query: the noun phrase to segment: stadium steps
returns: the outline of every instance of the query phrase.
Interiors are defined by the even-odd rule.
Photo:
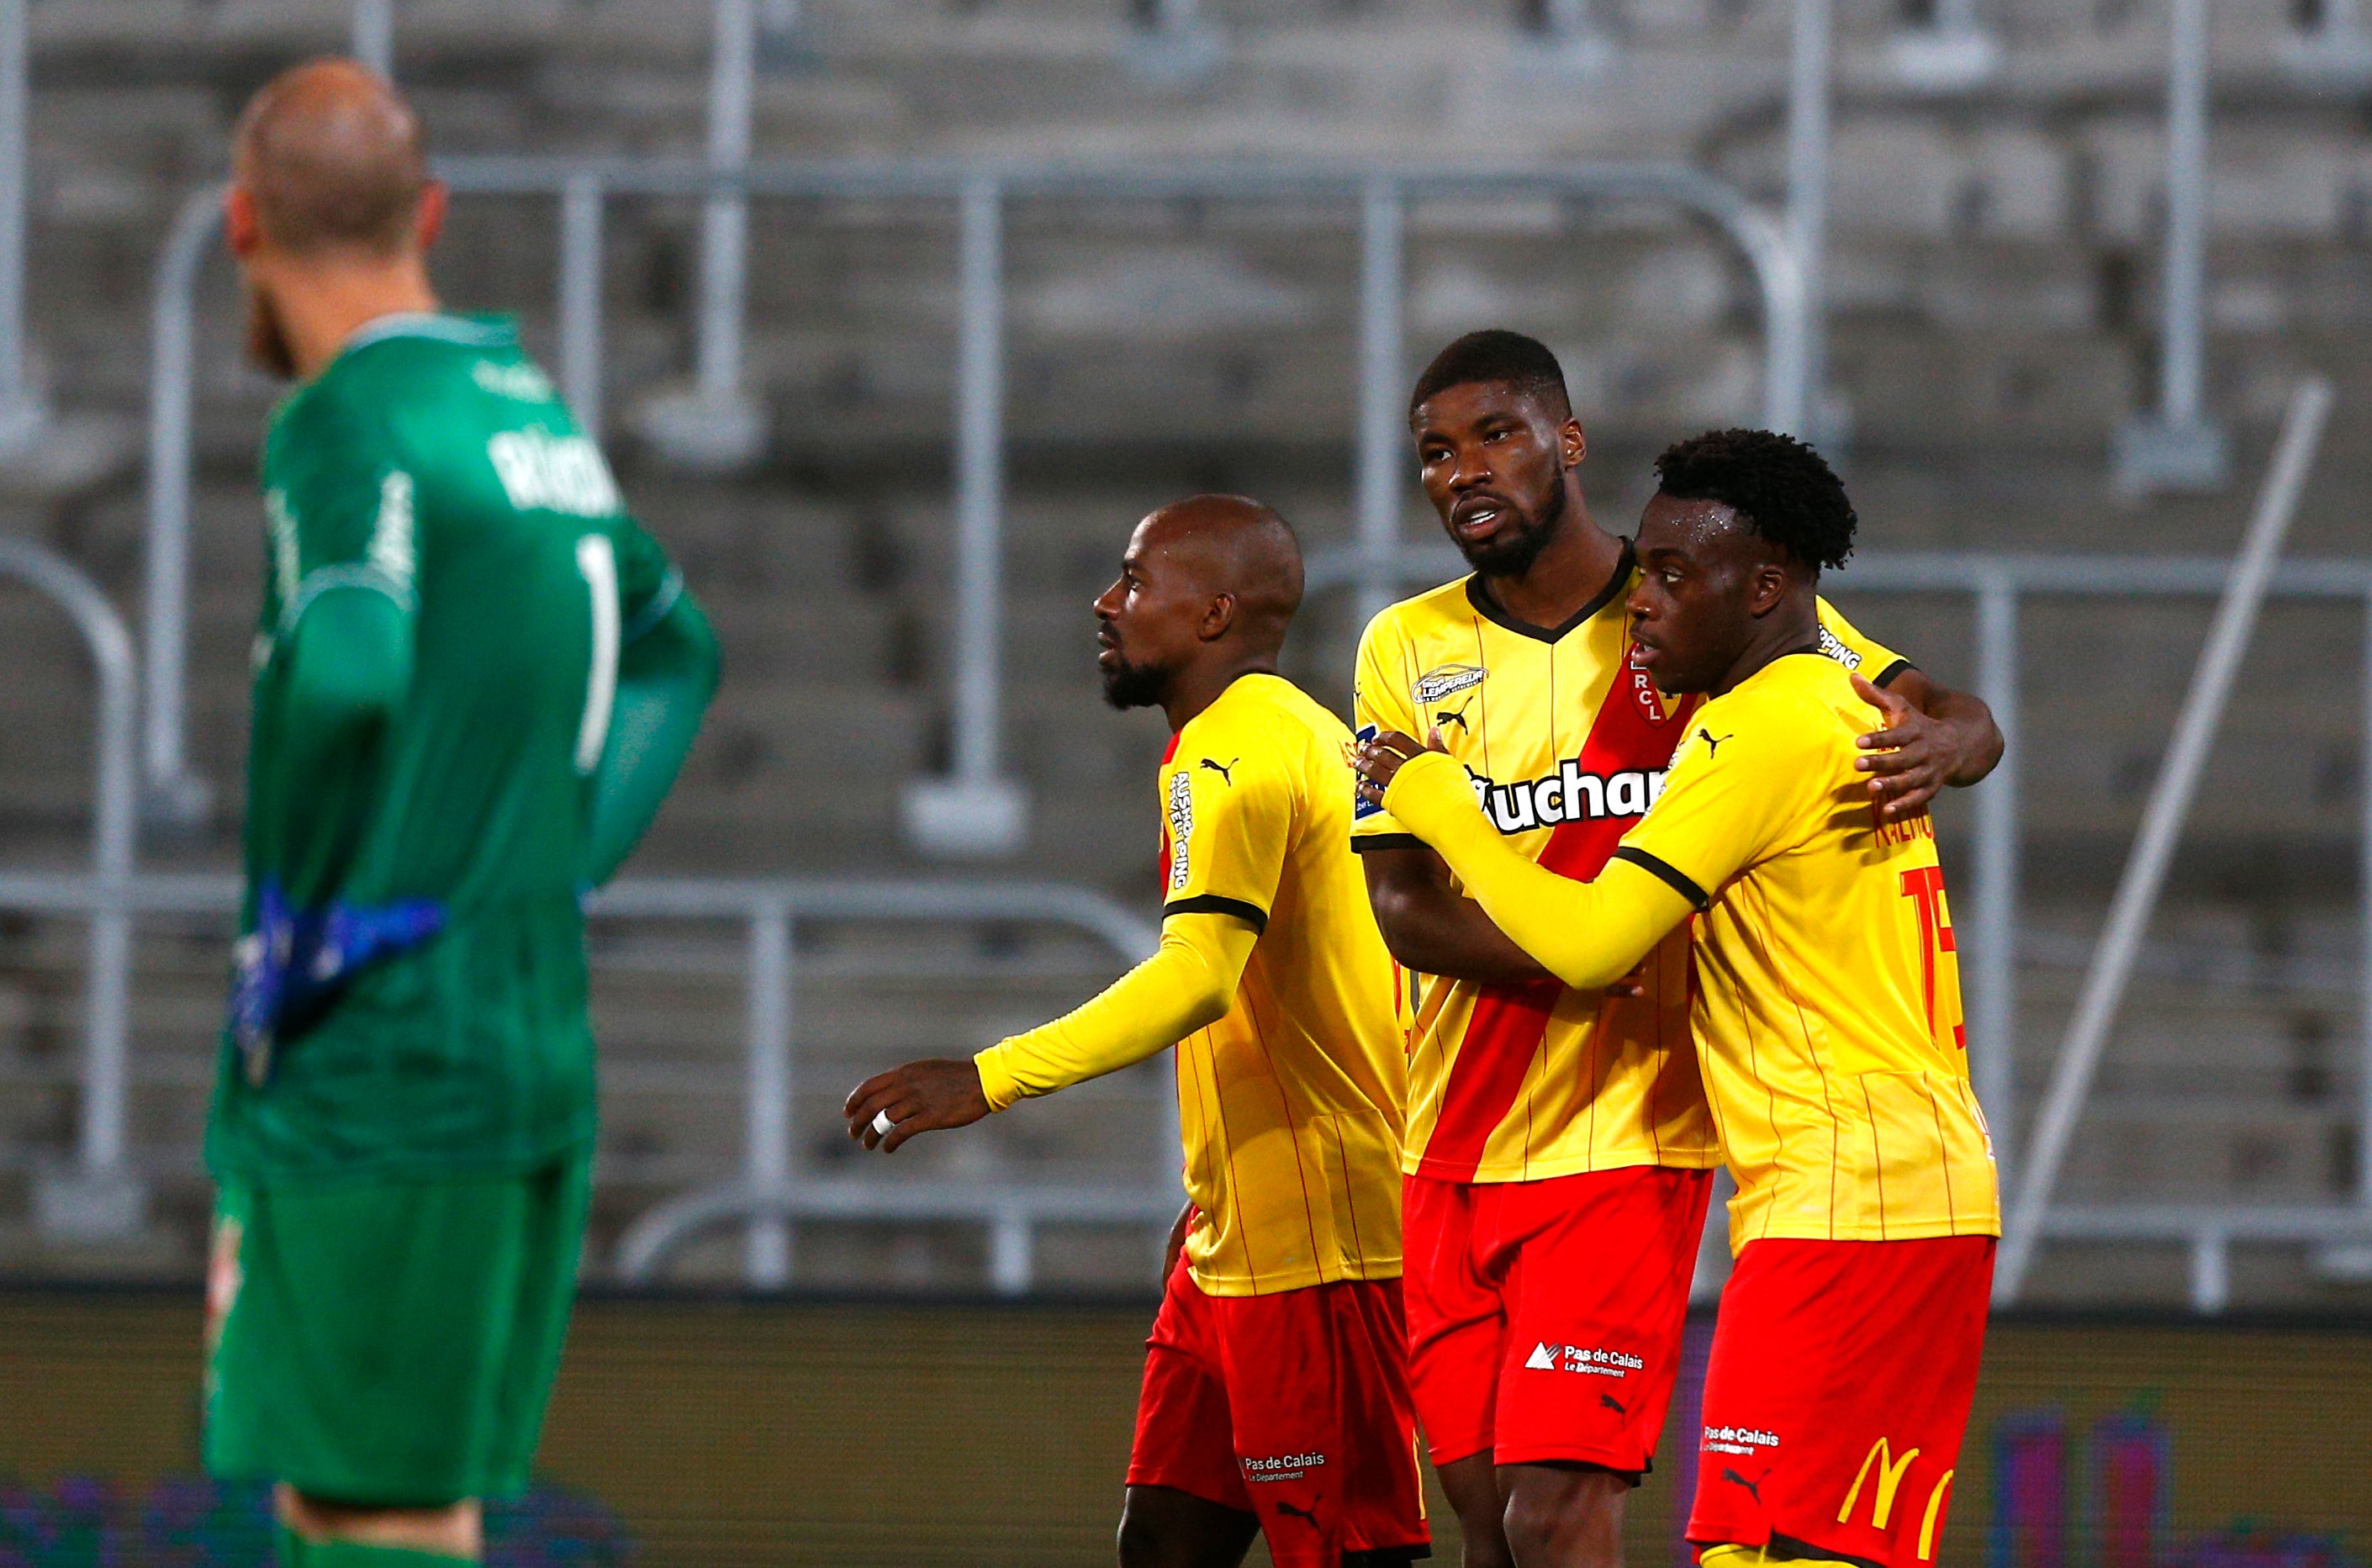
[[[2127,508],[2107,492],[2107,441],[2151,387],[2163,36],[2148,10],[2023,0],[1989,13],[2011,48],[1997,90],[1914,105],[1884,64],[1892,11],[1842,14],[1831,339],[1847,468],[1871,548],[2228,551],[2282,398],[2308,364],[2339,378],[2338,420],[2291,546],[2296,553],[2362,553],[2355,496],[2372,478],[2372,265],[2363,242],[2372,180],[2347,104],[2295,98],[2269,72],[2287,18],[2272,0],[2217,8],[2210,403],[2235,429],[2242,482],[2223,495]],[[756,203],[746,363],[772,422],[768,465],[729,483],[668,474],[633,436],[639,400],[689,372],[696,204],[622,199],[608,212],[604,343],[610,445],[633,504],[680,558],[727,641],[727,687],[637,872],[951,874],[901,846],[897,807],[905,780],[946,766],[955,228],[946,203]],[[1007,764],[1034,792],[1029,851],[1002,872],[1084,882],[1151,910],[1158,717],[1101,708],[1087,611],[1137,515],[1192,488],[1246,489],[1279,503],[1314,547],[1349,539],[1357,250],[1349,204],[1030,203],[1016,203],[1008,235]],[[1329,0],[1215,0],[1229,63],[1200,86],[1160,90],[1130,75],[1112,0],[1013,0],[934,11],[809,0],[796,38],[767,41],[756,125],[761,156],[1310,157],[1687,158],[1775,197],[1785,6],[1630,6],[1616,70],[1579,91],[1483,0],[1343,12]],[[344,0],[36,6],[32,311],[39,361],[63,407],[144,414],[148,290],[163,227],[187,192],[218,173],[231,114],[270,69],[345,38]],[[1541,333],[1564,356],[1594,443],[1588,491],[1600,520],[1629,527],[1662,439],[1754,412],[1760,341],[1749,279],[1706,234],[1656,210],[1591,203],[1424,202],[1409,214],[1408,352],[1488,320]],[[2069,1177],[2069,1195],[2105,1200],[2162,1191],[2306,1202],[2350,1161],[2352,993],[2238,983],[2203,994],[2155,973],[2136,988]],[[2177,866],[2186,915],[2162,923],[2204,952],[2253,953],[2284,923],[2328,967],[2330,911],[2351,895],[2360,797],[2357,608],[2269,610]],[[406,1],[401,65],[442,149],[698,153],[703,139],[707,10],[666,0]],[[2028,872],[2041,935],[2080,939],[2122,856],[2205,624],[2206,609],[2034,600],[2026,609]],[[599,1004],[611,1074],[602,1237],[648,1202],[735,1167],[739,1140],[738,937],[650,928],[617,940],[703,947],[689,977],[605,968]],[[217,261],[202,295],[190,749],[223,800],[209,834],[143,846],[147,865],[228,865],[245,744],[247,662],[259,563],[254,441],[275,389],[237,363],[236,293]],[[948,951],[948,933],[882,934],[887,956],[938,967],[928,983],[835,971],[877,937],[835,931],[802,961],[800,1144],[823,1161],[845,1084],[915,1051],[959,1051],[1058,1009],[1095,983],[1094,957]],[[0,766],[0,865],[73,865],[87,849],[90,678],[56,619],[0,586],[0,665],[12,678]],[[80,930],[37,921],[0,937],[0,1267],[50,1267],[21,1237],[29,1171],[68,1147]],[[146,935],[139,988],[141,1146],[167,1152],[169,1226],[189,1267],[203,1196],[190,1175],[221,986],[220,942]],[[513,308],[549,357],[554,258],[548,203],[460,201],[438,272],[456,303]],[[896,1166],[982,1158],[1000,1168],[1134,1170],[1146,1122],[1082,1091]],[[54,504],[0,499],[0,525],[62,548],[135,610],[143,499],[131,476]],[[809,1227],[800,1257],[843,1283],[976,1281],[978,1234]],[[1965,599],[1859,596],[1837,595],[1862,625],[1958,685],[1973,679]],[[1308,608],[1287,668],[1331,702],[1346,698],[1351,618],[1341,597]],[[2041,1084],[2076,971],[2029,974],[2021,1081]],[[1968,801],[1939,809],[1948,854],[1967,844]],[[1079,1269],[1135,1243],[1065,1241]],[[689,1262],[729,1274],[729,1237]],[[1408,536],[1432,537],[1413,494]]]

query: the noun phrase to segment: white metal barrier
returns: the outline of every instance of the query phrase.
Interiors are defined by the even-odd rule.
[[[594,896],[591,915],[668,921],[738,921],[747,926],[743,1168],[738,1179],[676,1198],[642,1217],[621,1248],[629,1278],[650,1279],[686,1239],[725,1222],[746,1224],[745,1278],[757,1288],[778,1288],[791,1277],[790,1221],[804,1218],[986,1221],[992,1231],[992,1280],[1004,1292],[1029,1288],[1032,1226],[1059,1219],[1169,1225],[1180,1203],[1175,1097],[1163,1095],[1143,1185],[1114,1189],[1056,1184],[980,1187],[875,1179],[819,1179],[801,1168],[791,1115],[796,1075],[795,927],[798,922],[1029,923],[1062,926],[1090,935],[1126,963],[1151,954],[1158,935],[1146,923],[1103,897],[1077,888],[1047,884],[867,880],[627,878]],[[0,872],[0,910],[52,916],[86,916],[112,935],[107,947],[92,942],[91,985],[115,998],[104,1027],[112,1050],[86,1062],[86,1160],[97,1150],[100,1171],[128,1185],[124,1133],[125,1089],[132,1079],[122,1025],[130,981],[130,923],[138,915],[234,916],[241,892],[237,877],[220,875],[78,876]],[[123,724],[116,771],[103,781],[126,810],[132,796],[129,723]],[[117,671],[121,693],[131,690],[128,656]],[[0,571],[11,568],[13,557],[0,551]]]
[[[801,1217],[975,1218],[991,1224],[995,1276],[1006,1289],[1028,1278],[1029,1226],[1048,1219],[1163,1220],[1175,1195],[1160,1183],[1117,1194],[1064,1189],[953,1191],[796,1180],[787,1126],[793,959],[789,931],[795,919],[1049,919],[1093,932],[1123,958],[1151,950],[1151,928],[1106,901],[1076,889],[992,884],[721,883],[634,881],[603,894],[600,912],[748,920],[751,941],[747,1160],[740,1180],[669,1202],[634,1227],[623,1261],[645,1276],[692,1235],[726,1221],[754,1222],[749,1257],[753,1280],[779,1281],[789,1264],[780,1225]],[[2009,1135],[2015,1121],[2016,935],[2018,930],[2019,604],[2029,595],[2211,598],[2226,589],[2234,563],[2222,558],[1878,552],[1859,558],[1835,578],[1837,592],[1969,593],[1976,601],[1978,687],[2011,742],[2000,770],[1977,791],[1971,910],[1965,940],[1973,1073],[1994,1117],[2006,1179],[2019,1174]],[[229,877],[121,877],[103,866],[131,865],[130,648],[119,627],[94,636],[106,680],[100,793],[101,874],[87,877],[0,874],[0,909],[119,920],[142,912],[227,912],[238,895]],[[2173,1240],[2192,1249],[2195,1304],[2214,1311],[2228,1297],[2227,1250],[2235,1241],[2300,1241],[2372,1249],[2372,1161],[2364,1162],[2354,1205],[2314,1208],[2230,1206],[2047,1207],[2037,1223],[2040,1237],[2066,1240]],[[2372,561],[2309,558],[2272,564],[2265,589],[2273,596],[2357,603],[2365,609],[2365,778],[2372,779]],[[2360,876],[2362,959],[2355,973],[2363,1018],[2357,1115],[2365,1147],[2372,1147],[2372,789],[2365,791]],[[123,1058],[100,1048],[94,1032],[84,1148],[122,1159]],[[1462,570],[1455,552],[1447,544],[1400,548],[1382,563],[1393,582],[1438,582]],[[1355,547],[1312,556],[1311,589],[1345,588],[1369,579],[1377,562]],[[106,994],[105,971],[129,962],[94,933],[93,995]],[[110,614],[91,589],[96,625]]]
[[[89,929],[76,1159],[72,1169],[43,1171],[36,1189],[36,1209],[45,1230],[76,1235],[117,1235],[138,1227],[144,1212],[139,1190],[127,1169],[124,1131],[129,1067],[128,1014],[131,949],[130,915],[122,907],[110,904],[94,909]],[[122,889],[134,871],[137,827],[134,719],[136,665],[133,642],[121,618],[97,585],[70,563],[31,541],[0,535],[0,575],[24,582],[53,601],[72,619],[94,662],[97,682],[90,883],[98,889]]]
[[[459,192],[560,199],[558,304],[562,386],[581,413],[598,412],[602,205],[610,195],[903,198],[957,204],[959,321],[956,400],[956,633],[950,652],[954,772],[948,781],[921,781],[909,798],[909,824],[924,846],[958,854],[1010,851],[1022,837],[1021,798],[1001,764],[1001,573],[1004,485],[1003,244],[1007,207],[1017,200],[1083,197],[1116,201],[1188,198],[1356,204],[1362,250],[1356,488],[1358,525],[1370,600],[1389,589],[1389,562],[1400,544],[1405,455],[1402,293],[1406,210],[1411,202],[1438,196],[1552,196],[1661,201],[1704,220],[1737,250],[1754,275],[1764,322],[1763,424],[1797,430],[1806,413],[1811,320],[1797,256],[1779,220],[1725,182],[1681,165],[1591,164],[1543,168],[1393,164],[1153,164],[1131,166],[859,160],[756,163],[727,170],[703,161],[483,157],[440,160],[437,170]],[[220,220],[218,192],[201,192],[185,203],[160,256],[155,291],[145,574],[146,696],[143,760],[151,811],[184,821],[203,813],[205,791],[188,767],[184,738],[195,289]]]
[[[1996,1298],[2006,1304],[2016,1301],[2035,1252],[2064,1158],[2158,898],[2273,570],[2314,461],[2332,400],[2330,383],[2313,378],[2296,394],[2244,542],[2221,595],[2218,610],[2144,817],[2075,1016],[2071,1018],[2015,1203],[2008,1206],[1995,1283]],[[2372,1083],[2372,1050],[2367,1050],[2364,1069]],[[2372,857],[2364,867],[2372,887]]]
[[[1970,919],[1960,935],[1972,1077],[1992,1125],[2006,1200],[2017,1190],[2022,1168],[2014,1141],[2020,1103],[2016,1072],[2017,935],[2021,926],[2019,777],[2022,769],[2019,606],[2030,596],[2209,599],[2224,594],[2236,567],[2226,558],[1890,552],[1860,554],[1829,580],[1828,591],[1843,598],[1865,593],[1968,594],[1975,605],[1977,691],[1992,708],[2008,746],[1994,774],[1975,789]],[[2372,1246],[2372,1156],[2359,1160],[2357,1190],[2350,1205],[2313,1208],[2215,1205],[2088,1206],[2055,1204],[2047,1180],[2038,1185],[2029,1221],[2039,1239],[2180,1242],[2192,1250],[2194,1306],[2219,1311],[2229,1295],[2224,1260],[2233,1242],[2304,1240]],[[2372,561],[2326,558],[2271,563],[2264,587],[2270,596],[2360,603],[2366,614],[2361,778],[2372,782]],[[2359,1096],[2355,1114],[2360,1146],[2372,1151],[2372,784],[2366,784],[2359,848]],[[1389,564],[1395,581],[1420,586],[1448,580],[1465,569],[1447,542],[1401,550]],[[1348,551],[1313,554],[1308,574],[1311,593],[1359,583],[1368,563]],[[2081,1112],[2084,1095],[2077,1091],[2063,1114],[2071,1132]],[[2145,929],[2155,892],[2134,923]]]

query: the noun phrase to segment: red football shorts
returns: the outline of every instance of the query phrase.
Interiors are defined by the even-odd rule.
[[[1698,1481],[1687,1538],[1699,1544],[1785,1545],[1796,1554],[1854,1560],[1895,1568],[1935,1562],[1979,1368],[1996,1241],[1988,1236],[1871,1242],[1771,1238],[1750,1243],[1727,1285],[1712,1344],[1703,1397]]]
[[[1165,1486],[1256,1516],[1278,1568],[1336,1568],[1339,1563],[1404,1563],[1430,1553],[1406,1365],[1406,1330],[1400,1281],[1340,1282],[1256,1296],[1212,1296],[1197,1287],[1182,1260],[1171,1275],[1150,1337],[1127,1484]]]
[[[1412,1381],[1431,1455],[1438,1465],[1490,1449],[1498,1464],[1578,1460],[1636,1476],[1648,1469],[1678,1373],[1690,1284],[1711,1188],[1710,1171],[1637,1167],[1526,1182],[1472,1184],[1411,1176],[1404,1185],[1403,1224]]]

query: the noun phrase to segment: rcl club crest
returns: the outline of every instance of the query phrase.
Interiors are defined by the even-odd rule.
[[[1636,641],[1627,643],[1623,675],[1631,683],[1633,699],[1651,725],[1661,726],[1673,716],[1674,709],[1657,690],[1652,679],[1641,665],[1642,651]]]

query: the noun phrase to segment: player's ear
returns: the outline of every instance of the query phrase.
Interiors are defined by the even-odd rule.
[[[224,207],[226,243],[234,256],[243,261],[253,253],[262,243],[262,235],[260,215],[252,193],[242,186],[234,184],[226,192]]]
[[[1579,467],[1587,457],[1587,436],[1577,419],[1569,415],[1558,429],[1561,464],[1565,470]]]
[[[1238,600],[1233,593],[1219,593],[1209,599],[1198,631],[1201,640],[1207,642],[1215,641],[1224,636],[1237,617]]]
[[[440,236],[448,214],[449,198],[448,187],[441,181],[431,180],[424,185],[414,215],[414,238],[420,251],[424,253],[433,247]]]
[[[1766,561],[1754,567],[1750,583],[1748,604],[1750,614],[1759,619],[1779,606],[1786,598],[1789,584],[1789,575],[1785,567],[1777,562]]]

